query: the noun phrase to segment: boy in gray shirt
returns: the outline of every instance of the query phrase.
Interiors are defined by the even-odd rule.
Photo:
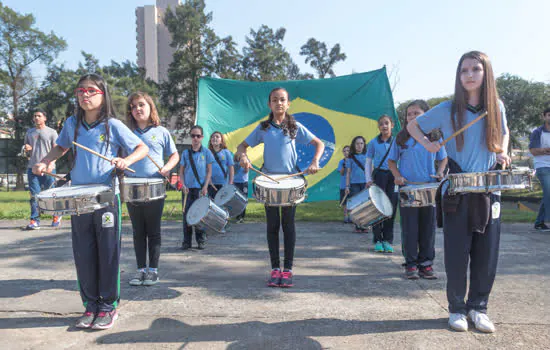
[[[36,110],[33,115],[33,120],[36,126],[28,130],[25,136],[25,141],[24,149],[27,154],[30,154],[27,170],[28,183],[31,197],[30,199],[31,213],[30,222],[25,229],[32,230],[40,228],[40,216],[36,199],[36,195],[42,190],[50,189],[54,182],[54,178],[46,175],[38,176],[32,173],[32,167],[43,159],[55,145],[58,135],[56,131],[46,125],[47,114],[42,110]],[[51,226],[56,227],[60,226],[61,217],[54,216]],[[51,162],[48,171],[55,174],[55,163]]]

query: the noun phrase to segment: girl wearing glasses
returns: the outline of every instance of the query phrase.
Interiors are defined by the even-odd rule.
[[[269,174],[289,174],[296,173],[298,156],[296,150],[296,143],[313,145],[316,149],[314,157],[306,171],[309,174],[315,174],[319,169],[319,162],[324,150],[324,144],[290,114],[286,112],[290,106],[288,91],[282,88],[275,88],[270,93],[268,99],[268,105],[271,111],[268,120],[261,122],[256,128],[238,147],[238,156],[242,167],[249,170],[252,166],[246,154],[246,149],[264,142],[264,151],[263,158],[264,162],[263,171]],[[272,270],[267,286],[274,287],[293,287],[293,275],[292,268],[296,237],[295,228],[295,218],[296,206],[277,207],[273,206],[265,206],[267,222],[267,238]],[[284,238],[284,271],[280,271],[279,242],[279,229],[282,223]]]
[[[192,139],[191,148],[183,151],[180,163],[180,178],[182,182],[182,201],[187,193],[187,201],[185,204],[183,217],[184,233],[183,243],[181,249],[185,251],[192,247],[192,227],[187,224],[186,219],[186,214],[193,203],[196,200],[201,196],[206,196],[208,193],[208,187],[212,173],[212,164],[214,161],[214,157],[209,149],[202,146],[201,142],[203,138],[203,127],[196,125],[191,128],[190,134]],[[205,248],[205,232],[197,227],[195,228],[196,241],[198,245],[198,249],[201,250]]]
[[[160,125],[160,121],[156,107],[153,100],[146,92],[136,92],[129,96],[127,104],[127,123],[133,131],[149,148],[149,155],[153,160],[145,158],[135,163],[133,167],[135,173],[128,172],[128,176],[141,178],[168,177],[171,170],[178,164],[179,156],[174,142],[168,130]],[[129,281],[130,285],[137,286],[141,285],[150,286],[155,284],[159,281],[158,270],[161,242],[161,222],[165,198],[136,204],[127,202],[127,206],[133,229],[134,246],[138,269],[135,276]],[[147,267],[147,250],[149,257],[149,267]],[[164,164],[164,157],[169,157],[168,162]],[[155,163],[162,167],[158,169]]]
[[[82,300],[86,308],[84,314],[76,321],[76,327],[81,328],[106,329],[112,327],[118,316],[116,309],[120,300],[119,267],[121,245],[120,240],[120,201],[118,183],[113,169],[123,170],[130,165],[146,156],[149,148],[120,121],[116,119],[112,101],[105,81],[100,75],[90,74],[81,77],[75,90],[77,101],[75,115],[67,119],[56,142],[56,146],[38,163],[33,167],[34,174],[39,175],[47,169],[48,165],[66,153],[69,149],[73,148],[74,160],[70,174],[73,185],[98,184],[112,186],[115,196],[111,205],[91,213],[71,216],[72,242],[79,287]],[[73,142],[77,142],[112,159],[110,163],[89,152],[78,150],[73,146]],[[124,158],[116,157],[122,149],[130,155]]]

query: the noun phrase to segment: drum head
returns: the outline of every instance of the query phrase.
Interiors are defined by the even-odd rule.
[[[255,177],[255,181],[257,185],[265,188],[276,189],[284,189],[299,188],[305,184],[304,178],[297,176],[280,180],[278,180],[279,184],[269,179],[264,176]],[[270,178],[271,177],[275,179],[278,177],[287,176],[284,174],[270,174]]]
[[[145,178],[129,177],[125,177],[124,179],[124,183],[129,184],[158,184],[163,182],[163,179],[159,178]]]
[[[84,196],[88,196],[109,191],[111,190],[111,187],[104,185],[77,185],[73,186],[65,186],[57,188],[54,188],[43,191],[37,195],[37,198],[69,197]]]
[[[187,224],[191,226],[196,225],[200,222],[201,219],[205,217],[208,213],[211,203],[210,199],[207,197],[201,197],[193,202],[187,213],[186,217],[187,221]]]
[[[217,205],[222,206],[227,203],[230,199],[232,199],[234,195],[237,190],[236,186],[229,184],[227,184],[222,187],[217,193],[214,199],[214,201]]]
[[[369,189],[370,197],[376,208],[385,216],[391,216],[393,212],[393,208],[391,202],[385,192],[379,187],[373,184]]]

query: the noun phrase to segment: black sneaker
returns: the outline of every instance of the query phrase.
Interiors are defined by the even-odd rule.
[[[183,242],[181,248],[181,250],[189,250],[191,248],[191,244]]]
[[[545,231],[550,231],[550,227],[548,227],[548,226],[544,224],[546,223],[543,223],[539,224],[535,224],[534,228],[536,229],[534,230],[542,231],[547,232]]]
[[[427,267],[420,266],[419,271],[419,276],[425,279],[432,279],[430,280],[436,279],[438,278],[433,269],[432,266],[425,266]]]
[[[293,285],[293,275],[292,271],[286,270],[282,272],[281,282],[280,287],[286,288],[294,286]]]
[[[151,286],[157,284],[159,281],[158,272],[148,271],[143,281],[143,285],[146,286]]]
[[[75,327],[80,328],[86,329],[87,328],[91,328],[95,318],[95,314],[91,312],[85,312],[82,316],[78,318],[75,324]]]
[[[144,279],[146,275],[147,274],[143,271],[137,271],[133,278],[129,281],[129,284],[133,286],[140,286],[144,284]]]
[[[205,248],[205,243],[203,242],[199,243],[198,242],[198,246],[197,249],[202,250],[206,249]]]
[[[112,327],[117,319],[118,318],[118,314],[116,309],[111,310],[113,311],[107,312],[99,312],[94,322],[93,321],[92,329],[100,330],[104,329],[108,329]]]

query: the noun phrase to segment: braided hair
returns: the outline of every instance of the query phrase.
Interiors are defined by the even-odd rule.
[[[285,116],[280,126],[285,136],[289,136],[291,139],[295,139],[297,134],[297,126],[295,118],[289,113],[285,112]],[[270,127],[274,117],[273,112],[270,112],[268,120],[261,122],[261,130],[266,130]],[[277,87],[270,92],[268,99],[268,104],[270,103],[272,94],[277,91],[284,91],[287,96],[288,101],[290,98],[289,94],[287,90],[281,87]]]

